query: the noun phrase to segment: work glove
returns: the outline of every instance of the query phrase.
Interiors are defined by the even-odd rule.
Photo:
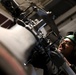
[[[29,63],[30,63],[35,67],[43,69],[47,66],[46,65],[50,60],[49,55],[43,50],[44,51],[41,50],[36,46],[33,51],[32,51],[30,56],[28,60],[28,61],[31,60]]]

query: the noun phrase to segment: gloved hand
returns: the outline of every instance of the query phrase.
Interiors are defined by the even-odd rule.
[[[43,51],[39,50],[33,50],[33,51],[30,56],[28,60],[29,62],[30,58],[32,60],[28,63],[30,63],[35,67],[43,69],[47,66],[46,65],[50,60],[50,59],[47,53]],[[37,46],[36,49],[38,49]]]

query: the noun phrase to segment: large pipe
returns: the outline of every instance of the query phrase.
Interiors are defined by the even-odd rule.
[[[12,28],[11,29],[7,29],[0,27],[0,46],[1,44],[0,49],[0,54],[1,52],[0,57],[1,57],[0,60],[0,65],[2,65],[3,69],[8,72],[8,75],[21,75],[19,74],[23,75],[27,75],[26,74],[25,72],[26,72],[24,68],[23,63],[26,62],[29,55],[32,49],[36,42],[36,40],[34,36],[30,31],[23,27],[17,24]]]

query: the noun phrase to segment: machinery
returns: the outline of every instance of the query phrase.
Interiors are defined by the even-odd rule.
[[[8,10],[15,19],[15,24],[12,28],[8,29],[0,28],[0,42],[1,46],[0,47],[1,53],[1,57],[0,61],[2,65],[1,66],[1,72],[3,73],[2,71],[8,72],[5,74],[11,75],[9,74],[16,75],[26,75],[25,70],[25,68],[23,64],[25,63],[27,65],[30,63],[32,63],[34,67],[35,65],[33,64],[36,64],[32,58],[33,58],[33,56],[39,55],[37,56],[43,55],[45,54],[48,58],[46,59],[51,59],[50,64],[53,63],[54,68],[53,71],[50,71],[54,74],[55,74],[59,75],[56,73],[58,73],[58,69],[62,69],[60,70],[62,71],[66,74],[71,75],[76,75],[73,71],[68,65],[64,59],[63,55],[58,52],[57,51],[54,47],[54,44],[60,40],[61,36],[60,37],[59,32],[56,25],[55,24],[52,17],[53,16],[52,13],[49,13],[42,9],[37,6],[36,4],[32,3],[30,5],[25,11],[20,10],[20,9],[14,1],[15,0],[1,0],[2,5]],[[50,26],[52,30],[58,38],[55,42],[51,44],[51,43],[47,38],[47,36],[44,36],[44,32],[40,30],[46,25],[49,25]],[[30,13],[31,15],[34,11],[40,18],[40,20],[36,20],[39,22],[36,22],[30,18],[29,19]],[[32,9],[32,11],[31,12],[27,14],[27,10],[28,12],[31,7]],[[9,58],[7,58],[3,55],[5,55]],[[7,36],[4,35],[7,34]],[[31,55],[28,54],[31,53]],[[5,64],[6,62],[7,64],[7,65]],[[8,70],[7,68],[8,66]],[[9,71],[10,69],[10,73]],[[4,53],[6,54],[3,54]],[[57,61],[59,62],[56,62]],[[52,68],[52,65],[51,66]],[[18,69],[19,68],[21,69]]]

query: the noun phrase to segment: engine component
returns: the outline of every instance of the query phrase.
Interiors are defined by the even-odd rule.
[[[23,13],[15,3],[13,0],[1,0],[1,2],[3,5],[4,6],[5,6],[8,11],[11,12],[12,16],[16,18],[17,18],[16,23],[16,25],[8,30],[9,29],[0,28],[0,41],[2,45],[7,48],[7,52],[8,51],[13,54],[11,55],[15,57],[15,59],[16,59],[22,63],[23,65],[24,61],[27,66],[27,64],[32,62],[32,63],[34,66],[33,61],[33,56],[34,58],[36,54],[37,55],[40,56],[38,55],[42,54],[40,55],[44,57],[44,61],[46,61],[45,63],[47,63],[47,60],[48,62],[50,58],[52,63],[53,62],[54,64],[54,66],[55,64],[57,68],[62,67],[62,69],[66,70],[67,74],[70,75],[75,75],[75,73],[71,70],[69,66],[65,64],[65,61],[64,61],[62,56],[58,53],[54,52],[55,53],[51,53],[51,52],[53,48],[50,48],[50,41],[49,43],[46,37],[44,39],[42,32],[40,31],[38,31],[41,26],[43,26],[43,24],[39,26],[37,23],[37,29],[35,28],[36,26],[36,24],[34,24],[33,20],[29,19],[28,17],[30,14],[27,15],[26,13],[25,15],[26,9]],[[54,22],[52,18],[50,20],[50,18],[46,11],[43,10],[38,7],[33,3],[32,2],[30,6],[27,10],[31,7],[33,8],[33,12],[34,11],[46,22],[44,23],[51,24],[51,23],[54,24]],[[51,25],[52,29],[58,36],[59,38],[59,35],[60,37],[59,32],[56,26]],[[11,64],[13,61],[10,63],[5,59],[6,61],[6,63],[8,63],[9,69],[11,66],[11,69],[13,68],[13,64],[11,65]],[[18,18],[22,23],[23,24],[19,23],[18,25]],[[29,53],[30,54],[33,49],[32,55],[30,57]],[[16,73],[13,75],[25,75],[23,74],[16,74]],[[59,60],[61,64],[55,62],[57,61]],[[7,65],[4,66],[6,66],[5,70],[7,71]],[[52,59],[52,54],[53,55],[54,55],[52,60],[51,57]],[[56,58],[58,59],[54,61],[53,59],[57,59]],[[0,64],[4,65],[3,62]],[[28,24],[25,22],[28,21]],[[13,71],[14,73],[14,69],[15,69],[14,67]],[[7,35],[7,36],[5,35],[6,33]],[[3,50],[2,48],[1,51]],[[2,67],[4,67],[3,65]],[[9,53],[8,54],[9,56]],[[46,60],[45,59],[46,57]]]

